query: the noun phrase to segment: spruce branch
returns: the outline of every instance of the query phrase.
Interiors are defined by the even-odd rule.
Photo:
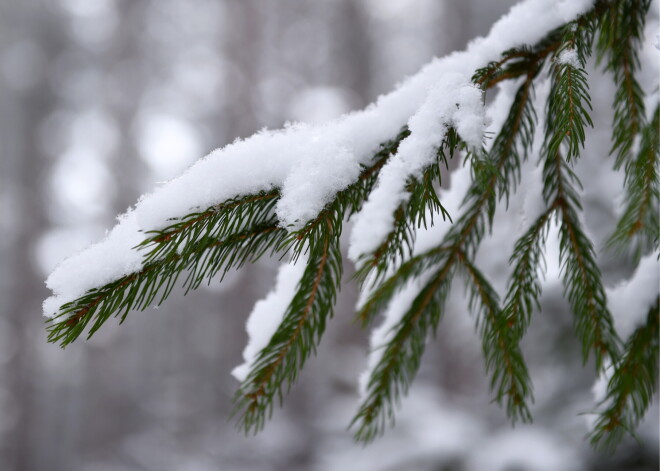
[[[386,344],[376,347],[383,350],[377,365],[371,372],[368,380],[366,396],[350,425],[357,427],[354,436],[356,440],[367,443],[382,433],[388,423],[393,423],[395,409],[402,394],[406,394],[420,364],[429,331],[435,331],[442,315],[444,303],[449,292],[454,272],[457,252],[438,252],[434,255],[443,259],[438,269],[431,275],[429,280],[421,290],[401,319],[388,335]],[[403,269],[419,270],[413,263]],[[376,296],[371,296],[374,300],[383,297],[382,293]],[[409,278],[410,272],[402,277]],[[390,291],[388,295],[393,296],[394,291]]]
[[[526,330],[534,310],[540,310],[540,303],[541,287],[538,275],[545,267],[544,249],[551,221],[556,209],[552,207],[544,212],[517,241],[508,263],[514,267],[508,286],[508,290],[504,301],[503,316],[509,328],[510,335],[520,340]]]
[[[358,313],[358,317],[364,326],[369,324],[379,312],[383,311],[397,293],[403,289],[413,279],[418,278],[431,269],[446,260],[446,252],[449,250],[443,246],[439,246],[418,255],[412,257],[401,264],[394,273],[378,284],[367,300],[360,308]]]
[[[660,165],[660,150],[658,130],[660,126],[660,107],[656,107],[651,122],[645,125],[641,133],[640,147],[636,159],[626,162],[625,193],[625,206],[621,217],[618,222],[615,230],[609,240],[609,245],[621,249],[631,247],[631,251],[635,259],[639,259],[642,254],[652,249],[657,250],[660,239],[660,221],[658,215],[660,211],[660,183],[658,174]]]
[[[575,319],[574,324],[577,336],[582,344],[583,362],[587,360],[590,354],[594,355],[597,370],[602,369],[606,357],[617,359],[619,354],[619,340],[614,329],[611,315],[607,306],[606,296],[592,242],[584,232],[578,214],[581,207],[576,187],[580,185],[578,178],[560,154],[547,157],[544,167],[544,195],[547,200],[553,200],[552,207],[556,207],[559,221],[560,262],[565,294],[571,306]]]
[[[433,274],[395,329],[392,339],[387,345],[377,365],[369,375],[367,396],[352,422],[357,428],[355,435],[357,440],[368,442],[384,431],[385,425],[392,419],[395,407],[401,393],[406,391],[419,366],[427,336],[437,328],[443,307],[459,258],[466,259],[473,256],[493,216],[498,197],[498,189],[501,179],[514,179],[519,175],[516,171],[531,145],[536,116],[530,103],[533,78],[539,69],[533,69],[518,91],[508,117],[496,139],[490,154],[496,170],[488,179],[486,183],[474,181],[463,204],[469,206],[438,247],[411,258],[402,264],[395,273],[380,283],[360,310],[359,317],[366,324],[393,299],[395,295],[413,279]],[[501,194],[508,195],[508,186],[500,185]],[[526,417],[525,407],[520,407],[520,417]],[[519,389],[511,390],[512,396],[519,397]],[[498,341],[495,337],[484,338],[484,342]],[[401,351],[404,347],[411,350],[404,355]]]
[[[463,203],[467,207],[455,225],[451,227],[443,243],[455,250],[474,283],[480,280],[483,287],[487,284],[472,262],[484,236],[491,229],[498,201],[504,198],[507,205],[510,195],[520,180],[520,165],[527,157],[532,147],[537,117],[532,104],[533,81],[549,53],[544,50],[542,54],[535,56],[536,61],[517,92],[509,113],[489,152],[489,158],[496,170],[485,183],[473,182]],[[504,330],[524,332],[524,327],[508,326],[500,309],[495,310],[492,295],[488,302],[484,301],[482,305],[482,315],[478,317],[487,370],[491,375],[491,388],[496,391],[496,399],[501,405],[506,399],[507,409],[513,421],[519,419],[526,421],[531,419],[527,403],[531,396],[531,385],[524,360],[519,349],[520,338]],[[471,299],[477,299],[474,290]],[[483,296],[490,291],[482,291]]]
[[[626,342],[623,355],[613,366],[613,373],[608,383],[606,398],[601,402],[607,407],[600,414],[590,435],[592,445],[598,448],[612,449],[622,440],[625,433],[634,434],[635,429],[644,416],[652,402],[658,386],[658,358],[660,351],[660,335],[659,331],[660,301],[660,296],[653,304],[647,315],[645,324],[637,329]]]
[[[545,60],[545,58],[553,53],[561,44],[561,38],[562,28],[557,28],[551,32],[535,46],[525,45],[502,52],[502,58],[498,61],[492,61],[484,67],[477,69],[472,77],[472,81],[486,91],[501,82],[528,76],[532,70],[536,69],[538,64]]]
[[[597,369],[601,369],[605,357],[618,358],[618,339],[614,330],[611,315],[607,307],[606,295],[602,283],[600,271],[595,261],[595,256],[592,243],[583,231],[576,212],[566,201],[562,200],[560,207],[561,218],[560,235],[560,257],[562,266],[565,291],[575,316],[575,325],[576,333],[582,344],[583,361],[586,361],[590,353],[594,355]]]
[[[552,84],[548,100],[548,109],[546,127],[545,152],[554,155],[559,153],[561,146],[565,143],[568,150],[568,157],[578,157],[584,145],[585,133],[585,125],[593,126],[589,113],[591,106],[584,68],[590,47],[593,31],[586,20],[579,20],[565,26],[561,32],[561,39],[554,43],[555,47],[552,51],[553,63],[551,67]],[[550,222],[561,201],[557,198],[517,242],[510,260],[514,268],[505,302],[502,319],[509,327],[507,334],[510,338],[511,351],[515,352],[528,324],[535,307],[540,309],[539,300],[541,289],[537,274],[543,263],[543,250]],[[525,364],[521,360],[520,371],[526,381],[522,381],[521,385],[529,385]],[[546,185],[544,190],[547,202],[554,187],[552,183]],[[576,59],[572,61],[563,60],[563,54],[575,54]],[[533,123],[528,126],[530,130],[527,145],[531,146]],[[504,385],[500,384],[498,390],[498,400],[501,400]],[[567,197],[577,204],[577,195],[562,195]]]
[[[553,155],[561,151],[562,143],[566,146],[565,154],[568,161],[579,156],[585,140],[585,126],[594,127],[590,115],[592,108],[588,91],[587,74],[584,68],[590,47],[593,32],[588,26],[578,27],[575,22],[566,26],[564,36],[560,46],[554,53],[554,62],[552,68],[552,83],[548,101],[546,146],[548,154]]]
[[[492,61],[484,67],[477,69],[472,77],[472,81],[479,86],[485,91],[492,87],[493,85],[502,81],[519,77],[528,73],[529,60],[533,53],[530,47],[523,46],[523,47],[509,50],[502,53],[502,58],[498,61]],[[514,63],[508,66],[507,63]],[[506,64],[507,68],[503,68]]]
[[[626,343],[623,356],[608,307],[594,248],[581,222],[580,183],[572,167],[584,149],[586,128],[593,126],[586,68],[596,34],[598,55],[615,80],[613,148],[616,169],[625,165],[625,209],[610,240],[617,247],[631,246],[638,255],[659,244],[658,133],[658,107],[650,123],[645,122],[642,90],[635,77],[644,22],[651,0],[599,1],[583,16],[550,32],[538,44],[515,47],[474,73],[473,82],[485,91],[508,79],[520,83],[508,113],[489,150],[468,150],[452,128],[438,145],[438,159],[417,178],[408,181],[409,198],[396,209],[394,227],[379,248],[361,259],[356,277],[371,280],[373,290],[358,314],[364,325],[389,307],[391,327],[374,347],[375,366],[370,371],[363,401],[352,423],[357,441],[370,442],[392,422],[399,399],[406,394],[420,366],[428,337],[436,333],[455,274],[461,275],[468,293],[469,308],[475,315],[492,392],[513,421],[531,421],[532,384],[519,345],[539,304],[546,240],[553,220],[559,225],[560,264],[565,296],[570,304],[584,362],[593,354],[598,371],[609,358],[615,371],[608,387],[607,409],[601,414],[591,438],[596,445],[617,443],[625,430],[633,430],[649,407],[657,387],[658,299],[646,322]],[[373,189],[381,168],[398,150],[399,145],[410,133],[405,126],[393,139],[383,143],[355,182],[340,192],[302,229],[290,232],[281,227],[275,211],[281,189],[237,196],[210,208],[171,221],[167,228],[145,234],[145,240],[135,248],[143,254],[143,268],[86,293],[63,307],[49,326],[49,340],[66,346],[88,329],[88,338],[112,315],[125,319],[129,311],[163,303],[181,275],[186,292],[266,254],[290,255],[294,263],[305,263],[303,275],[274,335],[253,361],[234,398],[241,428],[250,433],[262,429],[276,402],[290,390],[307,359],[314,354],[333,312],[343,270],[339,241],[345,219],[360,209]],[[546,69],[552,78],[542,153],[544,211],[517,241],[509,261],[513,268],[503,302],[474,261],[482,241],[492,229],[497,206],[507,205],[520,182],[522,165],[530,156],[538,120],[533,101],[535,78]],[[450,219],[437,193],[442,167],[456,150],[467,151],[463,162],[471,164],[472,180],[458,217],[440,241],[423,253],[413,254],[417,230],[435,225],[434,215]],[[639,137],[638,155],[632,156],[633,142]]]
[[[556,209],[560,220],[560,257],[565,290],[575,316],[575,330],[582,343],[583,361],[587,360],[590,352],[594,353],[597,369],[601,369],[606,355],[616,359],[618,355],[618,339],[614,330],[592,243],[582,229],[578,215],[581,205],[577,189],[581,184],[570,166],[571,159],[579,156],[580,150],[584,145],[584,128],[586,124],[593,126],[588,112],[591,108],[584,66],[593,31],[587,24],[581,28],[575,25],[567,25],[562,46],[557,54],[570,50],[575,53],[580,67],[575,67],[575,63],[556,61],[553,69],[551,90],[549,95],[545,138],[542,152],[545,156],[543,193],[546,202],[553,201],[549,209]],[[565,148],[566,158],[561,157]]]
[[[111,316],[121,316],[122,323],[132,309],[143,310],[155,303],[159,305],[168,297],[181,274],[188,271],[188,275],[183,285],[186,290],[197,288],[204,279],[210,279],[220,272],[226,273],[230,268],[238,268],[248,261],[252,261],[269,251],[274,252],[285,239],[286,231],[278,227],[276,218],[222,239],[202,238],[188,245],[182,253],[170,252],[164,257],[146,263],[140,271],[122,277],[100,288],[90,290],[83,296],[74,301],[63,305],[59,314],[48,322],[48,340],[63,347],[73,342],[89,327],[87,338],[91,337]]]
[[[469,309],[477,314],[477,325],[480,331],[487,372],[491,375],[491,390],[496,391],[496,400],[501,406],[505,401],[507,414],[514,423],[518,420],[531,423],[532,417],[527,402],[532,399],[531,382],[526,364],[519,346],[519,341],[523,334],[516,335],[522,329],[516,319],[507,316],[500,308],[499,297],[486,278],[470,260],[460,251],[456,254],[466,276],[465,285],[469,292]]]
[[[641,45],[647,13],[651,4],[651,0],[617,0],[619,1],[603,2],[603,13],[597,17],[598,40],[596,44],[598,63],[605,62],[605,69],[612,74],[617,88],[614,98],[614,117],[612,127],[612,145],[611,154],[615,154],[615,168],[619,168],[629,159],[635,137],[644,124],[645,117],[643,97],[644,93],[636,77],[636,72],[639,67],[638,51]]]
[[[272,413],[275,398],[282,400],[284,393],[290,389],[308,357],[315,352],[325,330],[327,322],[332,316],[337,293],[341,283],[342,267],[342,258],[339,242],[344,216],[358,211],[374,185],[379,171],[409,132],[405,127],[396,138],[381,145],[381,149],[374,157],[374,163],[370,168],[365,168],[356,182],[338,193],[332,202],[300,230],[290,234],[281,245],[291,249],[293,262],[303,263],[297,259],[307,253],[306,268],[281,323],[267,346],[260,351],[246,378],[235,394],[235,414],[239,415],[238,426],[248,432],[257,432],[263,428],[267,419]]]
[[[144,260],[146,264],[175,253],[184,254],[188,246],[203,239],[218,240],[269,219],[273,218],[275,205],[279,196],[279,190],[274,190],[232,199],[210,208],[203,212],[189,214],[160,231],[152,231],[145,233],[150,236],[136,247],[140,250],[145,250]]]
[[[475,199],[472,217],[479,218],[483,204],[488,204],[489,224],[492,220],[498,193],[508,199],[511,188],[510,179],[515,180],[514,187],[520,177],[520,164],[527,156],[532,144],[536,121],[536,113],[532,105],[533,81],[546,59],[560,43],[556,40],[543,42],[537,49],[527,48],[506,52],[500,62],[478,71],[472,78],[475,83],[486,90],[499,82],[491,78],[492,68],[496,69],[511,58],[525,58],[516,64],[518,69],[527,76],[517,93],[512,108],[486,159],[480,159],[474,152],[468,150],[465,161],[472,160],[473,175],[477,184],[473,186],[465,201]],[[375,271],[376,276],[371,280],[373,284],[379,283],[392,262],[403,259],[411,253],[414,242],[415,227],[426,226],[426,214],[440,213],[445,218],[452,219],[437,198],[433,185],[435,178],[440,185],[440,163],[447,165],[447,157],[452,158],[457,148],[467,150],[454,129],[450,128],[442,143],[438,147],[438,160],[426,170],[421,182],[414,180],[409,184],[410,200],[399,207],[395,214],[395,224],[393,229],[378,249],[371,254],[366,255],[356,274],[357,279],[364,281]],[[478,233],[483,233],[483,220],[475,221],[479,226]]]
[[[65,346],[76,340],[89,325],[88,339],[111,317],[121,316],[122,323],[131,310],[144,310],[155,302],[158,306],[166,300],[182,273],[188,272],[183,285],[185,292],[198,288],[203,281],[210,282],[219,272],[222,276],[232,268],[238,269],[246,262],[254,262],[266,253],[286,252],[295,242],[280,226],[273,211],[280,196],[279,189],[271,191],[233,198],[200,212],[191,213],[179,219],[173,219],[172,224],[161,230],[148,232],[144,241],[133,249],[143,251],[143,267],[139,271],[125,275],[101,287],[90,290],[82,296],[62,306],[56,316],[48,320],[48,341]],[[404,127],[395,138],[382,144],[372,159],[372,165],[364,168],[357,181],[339,194],[334,203],[340,201],[342,210],[349,214],[358,210],[375,183],[378,172],[408,133]]]
[[[541,285],[538,273],[545,268],[544,249],[551,221],[556,209],[550,206],[517,241],[509,261],[513,268],[500,319],[497,325],[500,331],[499,335],[505,339],[510,352],[520,353],[519,345],[535,310],[540,310]],[[511,416],[516,410],[513,406],[520,405],[521,410],[528,413],[520,415],[523,421],[530,419],[529,410],[519,398],[533,400],[528,370],[521,356],[517,364],[517,369],[510,368],[506,362],[493,362],[495,373],[492,380],[493,389],[497,391],[497,400],[501,403],[505,395],[508,399],[507,410]],[[510,383],[515,379],[522,394],[507,395],[507,378]],[[517,376],[512,375],[513,370],[518,372]]]
[[[443,220],[451,219],[450,215],[442,205],[438,197],[436,188],[441,185],[442,165],[447,169],[448,159],[452,158],[457,149],[464,146],[454,128],[449,128],[447,134],[438,148],[436,154],[436,161],[425,169],[420,179],[411,178],[406,189],[410,195],[408,200],[400,205],[395,212],[394,226],[380,246],[372,253],[363,255],[355,274],[355,278],[363,282],[368,279],[372,285],[378,284],[392,265],[409,257],[413,249],[416,229],[422,226],[426,228],[434,225],[434,215],[441,215]]]
[[[240,386],[235,396],[236,410],[242,412],[238,425],[247,432],[256,432],[263,428],[266,420],[272,413],[274,399],[283,395],[295,381],[306,360],[316,349],[332,312],[341,280],[342,262],[339,240],[343,215],[339,204],[335,202],[334,207],[325,209],[315,220],[307,225],[295,238],[301,236],[294,251],[294,259],[304,251],[308,251],[307,265],[294,296],[285,313],[282,321],[267,346],[260,351],[247,377]]]

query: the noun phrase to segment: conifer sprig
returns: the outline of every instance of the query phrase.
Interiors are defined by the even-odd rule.
[[[238,424],[247,432],[260,430],[272,412],[274,398],[283,396],[295,381],[307,358],[315,351],[329,319],[332,315],[337,292],[340,286],[342,270],[342,259],[339,243],[343,213],[338,201],[332,207],[325,209],[318,217],[295,236],[294,258],[308,251],[307,266],[298,285],[296,292],[283,317],[282,321],[267,346],[260,351],[247,377],[240,386],[235,399],[237,410],[243,411]]]
[[[492,61],[484,67],[477,69],[472,77],[472,81],[486,91],[501,82],[528,76],[532,70],[536,69],[538,64],[555,51],[560,46],[560,41],[561,29],[556,29],[549,34],[535,46],[525,45],[502,52],[502,58],[498,61]]]
[[[538,274],[545,269],[544,249],[551,221],[556,208],[551,207],[538,217],[526,232],[517,240],[509,263],[513,268],[504,305],[502,316],[509,327],[509,333],[519,341],[522,337],[528,326],[532,315],[535,310],[540,310],[540,304],[541,286]]]
[[[121,316],[122,323],[131,310],[142,310],[165,301],[183,273],[187,273],[183,286],[186,292],[198,288],[203,281],[210,282],[219,272],[223,277],[230,268],[238,269],[246,262],[254,262],[266,253],[286,252],[297,239],[292,239],[285,229],[281,228],[273,211],[280,195],[279,190],[233,198],[200,212],[188,214],[161,230],[148,232],[145,240],[134,248],[143,252],[143,269],[126,275],[101,287],[90,290],[79,298],[62,306],[56,316],[48,321],[48,340],[63,347],[76,340],[89,325],[88,339],[111,317]],[[409,132],[404,127],[395,138],[382,144],[372,160],[372,165],[364,167],[358,181],[337,195],[342,209],[349,215],[359,209],[374,185],[379,171]]]
[[[656,107],[651,122],[645,125],[641,133],[640,147],[636,158],[626,163],[625,192],[625,204],[622,215],[609,241],[609,245],[622,249],[630,248],[635,259],[639,259],[642,254],[652,249],[657,250],[660,239],[660,222],[659,218],[660,206],[660,179],[658,175],[660,168],[660,147],[659,143],[660,115],[660,107]]]
[[[592,108],[588,91],[587,74],[584,69],[593,34],[590,27],[586,26],[578,28],[576,23],[571,23],[565,27],[564,37],[560,46],[554,54],[554,62],[552,68],[552,83],[548,101],[546,151],[551,156],[561,151],[562,143],[566,148],[565,154],[568,161],[579,156],[584,144],[586,126],[593,127],[593,123],[590,117],[590,112]]]
[[[527,402],[532,400],[532,388],[527,367],[520,349],[519,344],[525,326],[516,318],[507,316],[500,308],[499,297],[486,278],[478,269],[462,252],[458,252],[458,259],[466,277],[465,282],[466,288],[469,292],[469,309],[477,314],[477,323],[482,339],[482,347],[485,359],[486,370],[491,376],[490,384],[496,395],[496,401],[501,405],[506,402],[506,411],[512,421],[531,422],[532,418]]]
[[[454,128],[449,128],[447,134],[438,148],[436,154],[436,161],[425,169],[420,179],[411,178],[406,189],[410,194],[409,199],[398,207],[394,216],[394,226],[383,242],[373,253],[364,255],[354,277],[362,282],[368,279],[372,285],[378,284],[391,266],[409,257],[413,249],[416,229],[422,227],[426,228],[434,224],[434,215],[441,215],[443,220],[451,219],[450,215],[442,205],[437,194],[437,189],[441,184],[442,167],[447,168],[448,161],[462,144]]]
[[[612,448],[621,441],[625,433],[632,434],[650,406],[657,391],[658,383],[658,358],[660,351],[660,334],[659,330],[660,302],[660,296],[650,308],[646,318],[646,323],[635,331],[625,344],[624,352],[620,360],[613,365],[613,372],[608,384],[606,397],[602,402],[607,408],[600,413],[590,437],[592,444],[597,447],[606,448]]]
[[[584,66],[593,34],[589,24],[578,29],[577,22],[566,26],[562,45],[556,54],[556,60],[553,69],[551,90],[548,99],[545,140],[543,150],[545,156],[543,193],[546,202],[553,200],[550,210],[556,208],[561,223],[559,229],[561,265],[565,291],[575,316],[576,332],[582,343],[584,362],[592,351],[595,355],[597,369],[601,369],[605,357],[618,358],[618,339],[615,333],[592,243],[582,229],[577,212],[582,209],[576,186],[581,185],[570,165],[571,159],[577,158],[584,144],[586,125],[593,126],[589,113],[591,106]],[[562,61],[562,54],[575,54],[574,60]],[[565,151],[566,159],[561,156]]]
[[[517,362],[513,364],[517,367],[512,369],[506,362],[498,361],[493,362],[494,373],[491,386],[497,393],[496,399],[501,403],[505,397],[508,401],[507,412],[515,418],[515,412],[519,412],[523,421],[532,420],[526,401],[533,401],[531,381],[526,365],[520,353],[520,343],[529,325],[533,313],[540,310],[541,285],[538,274],[545,269],[544,249],[550,225],[555,209],[551,207],[541,214],[525,233],[517,241],[509,261],[513,269],[501,314],[496,324],[505,343],[510,346],[508,350]],[[516,381],[510,387],[517,386],[516,390],[507,390],[507,384]]]
[[[451,285],[455,269],[457,253],[448,251],[435,251],[434,256],[442,260],[437,269],[429,276],[428,280],[401,319],[392,329],[386,344],[376,347],[383,350],[377,365],[371,372],[368,380],[366,396],[351,423],[356,426],[355,439],[367,443],[382,433],[388,423],[393,423],[396,406],[402,395],[406,393],[419,367],[429,332],[434,332],[438,326]],[[380,304],[395,294],[391,281],[387,280],[380,286],[380,293],[370,298]],[[420,268],[408,263],[398,271],[398,283],[410,278],[413,273],[419,273]],[[427,259],[417,258],[416,262],[428,263]],[[369,316],[363,308],[362,317]],[[428,275],[420,275],[425,279]]]
[[[552,207],[556,207],[559,221],[560,262],[565,292],[575,317],[574,322],[576,333],[582,344],[583,362],[593,353],[598,371],[602,368],[605,358],[618,358],[619,350],[619,340],[614,329],[611,315],[608,308],[600,270],[597,264],[592,242],[584,232],[578,214],[581,206],[576,186],[580,181],[559,153],[553,157],[548,156],[544,168],[544,191],[547,201],[554,195]]]
[[[232,199],[220,204],[209,208],[203,212],[189,214],[160,231],[151,231],[147,233],[148,237],[137,248],[145,252],[144,258],[145,264],[154,261],[175,253],[182,254],[186,252],[187,248],[203,239],[214,240],[219,240],[229,235],[237,233],[246,228],[254,226],[273,218],[275,205],[279,197],[279,190],[274,190]]]
[[[545,40],[537,48],[526,48],[520,64],[524,64],[524,79],[516,93],[508,114],[488,153],[489,159],[494,169],[485,185],[472,185],[463,204],[469,208],[464,213],[466,221],[481,214],[485,205],[487,209],[488,223],[490,227],[498,198],[504,198],[508,207],[509,197],[515,190],[520,180],[520,167],[531,151],[538,117],[534,105],[534,81],[541,70],[547,58],[559,43],[555,40]],[[458,223],[455,227],[465,226],[471,228],[472,223]],[[479,74],[475,74],[473,81],[478,84],[481,79]],[[552,32],[549,37],[554,38],[558,32]]]
[[[635,137],[643,125],[645,119],[643,91],[636,77],[636,73],[640,66],[638,52],[641,45],[647,13],[651,4],[651,0],[618,0],[604,3],[604,12],[597,17],[598,40],[596,45],[598,62],[605,62],[605,69],[612,74],[617,88],[614,98],[614,117],[612,127],[612,145],[611,154],[615,154],[615,168],[621,167],[630,157]]]
[[[339,242],[344,218],[359,209],[375,183],[379,170],[396,150],[400,142],[410,134],[404,127],[395,139],[382,144],[371,167],[365,168],[357,181],[337,194],[335,198],[317,217],[310,221],[300,230],[291,233],[281,245],[292,251],[292,262],[304,263],[298,258],[305,256],[306,268],[281,323],[268,344],[259,353],[246,378],[242,383],[235,396],[235,413],[239,415],[238,426],[248,432],[259,432],[272,413],[275,398],[282,400],[284,394],[290,389],[309,356],[316,351],[328,321],[332,316],[337,293],[341,284],[342,268],[342,258]]]
[[[122,323],[130,310],[143,310],[151,306],[160,304],[168,297],[182,273],[189,273],[183,285],[186,290],[197,288],[203,280],[212,278],[220,272],[224,273],[231,268],[238,268],[248,261],[252,261],[269,251],[274,252],[287,236],[286,230],[278,227],[275,218],[222,239],[202,238],[188,245],[183,253],[170,252],[163,257],[146,263],[140,271],[126,275],[98,289],[93,289],[77,300],[63,305],[59,314],[49,321],[48,334],[49,341],[65,346],[75,341],[89,326],[88,339],[112,316],[121,316]]]
[[[395,297],[412,279],[429,276],[430,280],[422,289],[398,324],[377,365],[370,373],[366,397],[352,423],[356,426],[355,439],[368,442],[384,431],[385,425],[392,419],[394,410],[401,393],[406,391],[419,366],[427,337],[437,328],[448,291],[459,261],[471,259],[492,220],[499,196],[508,198],[508,185],[500,183],[501,179],[519,179],[519,165],[531,147],[536,117],[531,104],[532,83],[538,69],[534,68],[519,89],[508,116],[491,149],[489,157],[496,171],[484,182],[474,181],[464,202],[467,208],[438,247],[411,258],[400,266],[397,271],[380,283],[360,310],[359,317],[365,325]],[[492,365],[493,384],[502,382],[516,386],[525,375],[520,370],[512,371],[506,364],[499,368],[491,362],[523,358],[514,352],[518,345],[504,344],[504,348],[512,347],[512,351],[499,356],[494,353],[486,365]],[[527,418],[528,412],[523,398],[529,394],[531,386],[520,389],[507,389],[517,410],[515,417]],[[491,335],[492,329],[482,330],[485,350],[492,352],[502,347],[497,336]],[[515,377],[505,379],[504,375],[498,376],[501,371],[513,373]]]

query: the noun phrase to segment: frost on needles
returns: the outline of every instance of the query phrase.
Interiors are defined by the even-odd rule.
[[[487,37],[474,39],[465,50],[434,61],[370,107],[322,125],[292,124],[279,131],[265,131],[212,152],[181,175],[140,199],[101,242],[62,262],[46,281],[54,295],[44,302],[50,341],[66,346],[83,334],[90,336],[108,319],[163,302],[178,283],[187,291],[267,254],[285,258],[274,291],[256,305],[246,325],[250,339],[244,353],[245,363],[233,371],[240,384],[235,398],[240,425],[248,432],[260,430],[280,397],[295,383],[298,373],[318,345],[332,313],[343,270],[340,237],[346,219],[354,221],[348,251],[362,289],[357,315],[366,327],[383,313],[381,324],[373,332],[367,370],[361,378],[361,403],[352,424],[357,440],[370,441],[392,421],[399,399],[406,393],[420,365],[426,341],[438,328],[449,291],[465,286],[469,309],[475,315],[493,395],[513,420],[531,421],[532,383],[519,345],[546,288],[560,282],[574,318],[575,333],[582,346],[583,362],[592,357],[600,377],[591,440],[596,445],[615,445],[625,433],[634,431],[656,394],[658,369],[658,145],[658,88],[645,90],[639,76],[658,76],[657,53],[651,61],[640,61],[651,0],[525,0],[497,22]],[[640,265],[634,275],[617,287],[604,287],[598,263],[599,251],[584,222],[580,174],[591,176],[618,205],[619,223],[612,227],[607,250],[620,250]],[[611,161],[592,162],[582,157],[586,129],[593,126],[587,63],[592,55],[615,82]],[[463,164],[451,174],[451,186],[439,188],[449,159],[462,159]],[[502,261],[483,254],[490,245],[508,262],[508,280],[500,282]],[[546,268],[545,257],[554,253],[558,269]],[[620,307],[633,292],[636,303]]]

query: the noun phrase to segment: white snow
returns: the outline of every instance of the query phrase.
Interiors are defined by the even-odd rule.
[[[450,123],[453,125],[460,136],[467,144],[472,149],[480,149],[482,144],[483,136],[486,124],[485,113],[485,109],[483,103],[483,93],[478,87],[471,83],[460,86],[457,92],[456,103],[458,107],[453,113]]]
[[[47,281],[47,286],[56,294],[44,301],[44,313],[50,317],[56,313],[61,305],[74,299],[68,293],[77,293],[81,295],[90,289],[110,282],[125,274],[139,271],[142,265],[142,254],[135,250],[126,250],[126,246],[133,247],[143,240],[142,234],[138,230],[135,212],[128,212],[118,218],[119,223],[108,233],[103,241],[80,252],[75,256],[67,259],[60,264]]]
[[[565,22],[571,21],[584,12],[593,4],[593,0],[559,0],[557,3],[557,8],[560,15],[561,15]]]
[[[282,189],[282,197],[276,209],[283,227],[298,228],[315,215],[337,193],[357,178],[359,164],[367,164],[380,143],[396,135],[402,126],[418,113],[414,127],[421,129],[431,125],[424,117],[437,121],[437,116],[428,116],[429,100],[441,100],[439,85],[459,76],[468,77],[479,67],[499,58],[502,51],[524,44],[534,44],[550,31],[588,9],[594,1],[526,0],[517,5],[494,25],[488,36],[471,41],[466,51],[434,60],[388,95],[381,96],[374,105],[325,124],[312,126],[295,124],[278,131],[263,131],[245,140],[239,140],[206,156],[181,175],[140,199],[134,209],[122,218],[106,239],[60,264],[47,280],[47,286],[53,290],[53,296],[44,302],[44,313],[51,316],[57,312],[57,306],[80,297],[90,288],[101,286],[111,280],[139,270],[141,255],[132,248],[144,238],[143,231],[162,228],[168,224],[168,220],[221,202],[229,198],[278,187]],[[481,124],[474,107],[468,105],[476,94],[466,87],[452,88],[466,105],[467,114],[454,113],[455,124],[465,139],[474,145],[480,138]],[[411,153],[430,143],[414,133],[403,151]],[[403,167],[415,171],[424,163],[424,155],[419,155],[420,161]],[[395,180],[396,163],[395,168],[383,173],[382,178]],[[374,223],[374,229],[384,232],[384,225]],[[352,248],[354,255],[365,248]],[[299,188],[303,181],[309,191]],[[434,135],[439,137],[443,134],[436,129]],[[379,187],[388,187],[380,182]]]
[[[361,255],[376,250],[393,226],[395,212],[398,206],[409,198],[410,194],[404,190],[410,177],[417,178],[421,177],[423,170],[434,162],[437,148],[447,132],[447,126],[454,125],[458,133],[472,147],[480,147],[485,125],[485,115],[482,102],[482,92],[472,84],[468,76],[456,73],[442,77],[430,91],[426,100],[408,122],[410,135],[400,143],[397,154],[390,159],[381,171],[375,188],[360,212],[354,219],[349,255],[356,262]]]
[[[322,456],[314,470],[319,471],[358,470],[419,470],[444,469],[440,464],[471,453],[475,442],[483,440],[488,428],[485,418],[458,407],[454,401],[444,395],[441,389],[430,385],[420,385],[411,391],[408,406],[397,414],[395,429],[389,431],[366,448],[354,446],[347,438],[322,451]],[[330,430],[337,430],[352,418],[346,415],[346,411],[352,411],[348,404],[337,407],[330,403],[327,415],[330,423],[321,425]]]
[[[318,142],[314,141],[318,151],[302,159],[293,167],[282,186],[282,198],[277,202],[276,211],[282,223],[299,230],[308,220],[313,219],[334,196],[337,189],[345,188],[358,178],[361,169],[349,145],[330,141],[319,136]]]
[[[291,263],[283,264],[279,270],[275,287],[265,298],[256,303],[247,321],[246,328],[249,339],[243,353],[244,363],[234,368],[231,374],[239,381],[244,381],[248,374],[253,363],[262,349],[266,347],[281,322],[289,304],[293,298],[298,284],[304,272],[306,265],[305,260],[301,258],[296,264]]]
[[[567,48],[562,51],[556,59],[556,63],[569,65],[574,68],[580,68],[581,66],[578,55],[576,50],[571,48]]]
[[[484,470],[495,471],[519,470],[534,471],[576,471],[583,468],[580,456],[555,437],[542,429],[517,429],[498,433],[492,438],[484,440],[478,445],[476,453],[472,456],[467,467],[468,471],[480,471]]]
[[[607,388],[613,372],[611,361],[607,359],[604,365],[604,369],[594,383],[591,390],[595,403],[598,404],[602,402],[607,396]],[[593,415],[587,415],[588,428],[592,428],[595,422],[595,419]]]
[[[634,273],[630,279],[620,283],[616,286],[607,290],[608,303],[613,317],[616,329],[623,340],[627,339],[635,329],[644,324],[649,310],[660,293],[660,275],[658,263],[655,253],[651,253],[641,259]]]

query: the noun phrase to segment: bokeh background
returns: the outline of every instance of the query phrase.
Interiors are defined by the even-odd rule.
[[[278,262],[265,260],[185,297],[175,293],[161,308],[132,314],[122,327],[112,320],[90,341],[79,341],[64,350],[47,343],[40,303],[48,294],[43,280],[62,258],[101,238],[116,218],[143,193],[176,175],[207,152],[265,127],[276,128],[295,120],[319,122],[365,106],[435,56],[463,48],[470,38],[487,33],[490,25],[515,2],[505,0],[0,0],[0,471],[320,470],[539,471],[658,470],[658,412],[655,406],[640,430],[639,441],[627,440],[614,455],[595,454],[584,439],[587,430],[582,413],[592,409],[593,368],[579,365],[579,348],[571,335],[571,319],[563,304],[547,300],[525,343],[536,387],[535,425],[511,428],[502,410],[490,402],[478,340],[458,290],[435,341],[430,345],[418,379],[398,415],[397,426],[370,447],[355,446],[346,427],[357,404],[356,380],[366,363],[367,333],[351,322],[356,288],[347,284],[318,356],[309,362],[298,383],[261,435],[245,438],[229,418],[236,384],[229,371],[239,363],[246,339],[244,324],[254,302],[270,290]],[[611,89],[603,82],[593,93],[603,112],[605,155]],[[631,268],[610,259],[608,272],[613,280]]]

